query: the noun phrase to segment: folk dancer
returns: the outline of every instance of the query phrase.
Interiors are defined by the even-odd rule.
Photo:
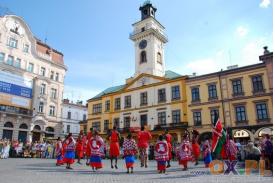
[[[184,166],[183,171],[186,171],[187,169],[188,161],[192,160],[192,156],[191,151],[192,153],[192,147],[189,141],[189,138],[188,133],[184,133],[183,138],[183,140],[179,146],[178,150],[179,164]]]
[[[118,131],[117,130],[116,126],[114,126],[112,131],[111,132],[109,136],[110,145],[109,156],[110,154],[111,166],[112,170],[114,168],[113,164],[113,160],[115,160],[115,168],[118,169],[117,165],[117,161],[118,157],[120,154],[120,150],[119,145],[120,135]]]
[[[87,147],[88,143],[91,139],[93,135],[93,128],[90,128],[90,130],[87,135],[85,144],[86,146]],[[86,153],[86,164],[88,167],[90,163],[89,162],[91,154],[90,153],[90,149],[88,148],[86,148],[85,155]]]
[[[163,136],[161,135],[160,135],[158,140],[155,146],[155,150],[154,155],[155,155],[155,159],[157,162],[157,168],[160,174],[161,173],[165,173],[166,171],[166,162],[168,161],[169,157],[169,147],[167,142]]]
[[[56,166],[60,166],[63,165],[63,156],[64,154],[63,155],[64,150],[63,152],[62,142],[60,137],[58,137],[55,150],[56,160]]]
[[[72,138],[72,133],[68,133],[70,134],[68,135],[66,140],[65,141],[65,146],[64,150],[65,148],[64,163],[66,163],[67,164],[66,169],[72,169],[70,165],[74,163],[75,155],[75,147],[76,143],[73,137]]]
[[[143,126],[142,125],[141,130],[138,134],[138,145],[140,157],[141,163],[141,167],[145,167],[146,168],[149,166],[147,165],[148,153],[149,141],[152,137],[150,132],[146,131],[145,132],[145,127]]]
[[[208,168],[210,163],[211,163],[212,159],[211,152],[211,146],[208,139],[206,139],[203,145],[203,156],[205,167]]]
[[[200,147],[198,143],[199,133],[198,131],[194,129],[192,132],[192,146],[193,156],[195,161],[195,165],[198,165],[198,161],[200,154]]]
[[[169,134],[168,128],[167,130],[166,128],[164,136],[167,142],[168,146],[168,157],[169,157],[167,161],[167,165],[166,169],[167,168],[171,167],[170,162],[172,158],[172,136],[173,135]]]
[[[98,131],[95,130],[92,137],[89,141],[87,145],[87,149],[89,149],[90,153],[90,163],[89,161],[91,168],[92,166],[93,171],[97,170],[103,167],[103,166],[101,158],[105,156],[104,151],[105,146],[104,141],[98,134]]]
[[[78,159],[77,163],[80,164],[81,164],[81,160],[83,157],[83,145],[84,147],[83,140],[83,132],[80,132],[80,133],[77,139],[76,144],[76,154]]]
[[[127,171],[127,173],[133,173],[133,170],[135,161],[135,157],[138,151],[136,141],[132,138],[132,134],[130,132],[127,137],[123,143],[123,157],[124,155]],[[131,168],[131,172],[129,171]]]

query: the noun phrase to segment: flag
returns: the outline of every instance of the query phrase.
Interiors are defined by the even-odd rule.
[[[222,124],[222,123],[216,110],[214,114],[215,116],[213,123],[212,141],[212,152],[213,152],[217,155],[221,154],[221,152],[222,148],[226,141],[226,131],[223,129]]]

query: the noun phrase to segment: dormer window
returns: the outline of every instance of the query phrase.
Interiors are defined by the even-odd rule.
[[[147,62],[146,53],[146,51],[142,51],[140,55],[140,64],[145,63]]]

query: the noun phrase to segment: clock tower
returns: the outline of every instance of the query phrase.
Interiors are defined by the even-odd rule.
[[[150,2],[151,1],[146,1],[139,9],[141,13],[141,20],[133,24],[134,31],[130,35],[130,39],[134,42],[135,48],[135,77],[143,73],[145,73],[157,76],[164,77],[165,73],[164,49],[164,44],[168,42],[167,38],[164,31],[165,29],[155,18],[155,14],[157,10]]]

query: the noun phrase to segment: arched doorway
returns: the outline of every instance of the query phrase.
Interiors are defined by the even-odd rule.
[[[271,135],[269,136],[273,136],[273,128],[271,127],[267,127],[260,129],[258,135],[258,137],[261,137],[265,135],[266,134]]]
[[[46,128],[45,132],[46,130],[45,136],[46,138],[50,137],[54,137],[54,128],[52,127],[46,127]]]
[[[2,139],[7,139],[12,140],[13,132],[13,127],[14,127],[12,123],[13,122],[6,122],[4,125],[5,128],[9,128],[7,129],[3,129],[3,132]]]
[[[32,142],[39,141],[40,141],[41,135],[41,127],[39,125],[35,125],[32,132]]]
[[[20,125],[19,128],[20,130],[18,136],[18,140],[21,142],[25,143],[27,140],[27,133],[29,132],[25,131],[28,129],[28,126],[24,123]]]
[[[250,139],[251,141],[251,139],[250,135],[248,131],[243,129],[239,129],[241,130],[236,130],[233,134],[234,139],[235,141],[240,143],[243,144],[247,144]]]

